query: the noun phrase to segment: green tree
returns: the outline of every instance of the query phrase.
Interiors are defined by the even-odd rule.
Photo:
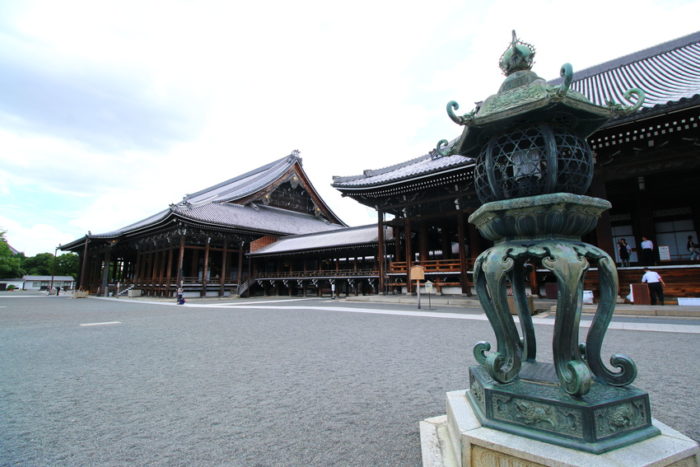
[[[51,275],[53,269],[54,255],[50,253],[40,253],[34,256],[26,258],[22,266],[28,275]]]
[[[79,255],[72,253],[66,253],[62,254],[56,258],[56,268],[55,275],[69,275],[76,279],[79,271]]]
[[[21,277],[24,273],[21,263],[21,259],[19,255],[13,253],[8,244],[4,236],[5,232],[0,232],[0,278],[16,278]]]

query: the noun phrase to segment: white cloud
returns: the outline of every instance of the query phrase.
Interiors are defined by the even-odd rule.
[[[336,213],[353,226],[377,221],[375,212],[344,198],[329,186],[333,175],[353,175],[425,154],[439,139],[456,137],[462,129],[451,122],[444,111],[448,100],[458,100],[464,113],[496,90],[503,78],[496,62],[510,40],[511,28],[538,49],[535,71],[545,78],[555,78],[562,63],[568,61],[578,70],[697,30],[697,2],[649,1],[564,4],[547,1],[518,2],[501,0],[496,2],[364,0],[348,3],[313,0],[258,2],[121,1],[99,2],[86,0],[65,2],[38,1],[12,5],[0,20],[0,55],[8,58],[0,69],[0,162],[6,175],[0,182],[0,193],[11,194],[19,187],[34,186],[56,196],[54,205],[71,204],[52,231],[37,227],[36,212],[24,214],[21,206],[3,211],[7,234],[36,242],[21,248],[32,253],[91,231],[111,231],[157,212],[183,196],[299,150],[312,181]],[[8,80],[25,81],[21,101]],[[49,240],[26,234],[32,230],[54,237]]]

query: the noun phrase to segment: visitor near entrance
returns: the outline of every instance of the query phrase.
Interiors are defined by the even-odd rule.
[[[664,305],[663,287],[665,284],[662,278],[659,274],[654,271],[652,271],[648,268],[644,268],[645,273],[642,278],[642,282],[646,282],[648,285],[650,293],[651,302],[652,306],[657,304],[657,296],[661,305]]]
[[[688,236],[687,244],[687,248],[690,254],[690,260],[693,261],[700,259],[700,244],[694,241],[692,236]]]
[[[641,260],[643,266],[650,266],[654,264],[654,251],[653,253],[654,246],[653,242],[646,236],[642,236],[641,249]]]
[[[621,263],[621,267],[629,267],[630,265],[629,258],[630,260],[630,248],[627,242],[623,237],[618,242],[618,251]]]

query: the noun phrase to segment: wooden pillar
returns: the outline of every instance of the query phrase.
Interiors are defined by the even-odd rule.
[[[378,246],[376,258],[375,258],[378,264],[379,279],[378,292],[380,294],[384,294],[385,270],[385,266],[384,257],[385,253],[384,230],[384,215],[382,211],[378,211]]]
[[[155,283],[157,279],[158,275],[158,266],[160,262],[160,258],[161,254],[159,251],[154,251],[151,256],[151,283]]]
[[[176,283],[176,289],[182,285],[183,279],[183,269],[185,246],[185,237],[181,235],[180,239],[177,268]]]
[[[596,233],[596,243],[598,247],[605,251],[613,258],[615,258],[615,248],[613,244],[612,229],[610,218],[610,211],[606,210],[601,215],[596,226],[595,235]],[[604,170],[597,170],[593,178],[590,191],[593,196],[598,198],[607,199],[607,194],[605,184],[605,174]]]
[[[140,250],[139,251],[138,249],[135,263],[133,267],[133,280],[134,284],[140,283],[141,276],[140,275],[140,271],[142,260],[142,254]]]
[[[159,283],[159,296],[164,296],[166,284],[165,286],[164,280],[166,276],[166,271],[170,263],[168,253],[172,250],[168,249],[162,251],[161,256],[161,260],[159,264],[159,275],[158,279]]]
[[[428,248],[428,231],[427,224],[424,220],[419,227],[419,257],[421,262],[427,261],[429,259]]]
[[[412,265],[413,259],[412,247],[411,236],[411,223],[410,219],[406,219],[404,226],[405,247],[406,267],[406,281],[407,293],[410,294],[412,293],[412,286],[410,278],[410,270]]]
[[[468,282],[468,275],[467,258],[465,248],[465,221],[463,213],[457,213],[458,238],[459,248],[460,272],[460,278],[462,293],[471,296],[471,291]]]
[[[167,250],[162,250],[160,256],[160,260],[158,264],[158,282],[161,287],[163,286],[165,275],[165,271],[167,263]]]
[[[85,242],[81,259],[80,279],[79,286],[79,290],[83,290],[87,281],[86,280],[88,256],[88,247],[89,239],[86,235]]]
[[[239,285],[242,284],[243,280],[242,276],[243,268],[243,262],[244,248],[245,242],[241,241],[239,248],[238,257],[238,281]],[[250,267],[249,269],[249,274],[250,272]]]
[[[117,273],[118,271],[117,267],[119,264],[119,259],[112,261],[112,278],[115,283],[118,279]]]
[[[209,256],[210,252],[210,243],[211,239],[207,238],[205,247],[203,267],[202,276],[202,289],[200,293],[201,296],[206,296],[206,294],[208,279]]]
[[[147,263],[148,253],[144,251],[142,251],[140,261],[138,274],[140,281],[141,285],[142,284],[147,281],[146,280],[145,272]]]
[[[104,259],[102,274],[101,287],[103,296],[108,297],[108,284],[109,274],[110,260],[111,248],[108,247],[105,252]]]
[[[148,280],[148,274],[147,276],[148,268],[148,264],[150,255],[151,254],[147,252],[143,252],[142,257],[141,271],[140,276],[142,279],[142,284],[147,282]]]
[[[219,296],[224,296],[225,288],[225,284],[227,272],[228,264],[227,266],[228,251],[227,247],[229,243],[225,237],[223,245],[222,258],[220,279],[219,288]]]
[[[166,271],[165,282],[165,290],[166,296],[171,296],[171,279],[172,275],[173,253],[173,249],[169,247],[168,252]]]
[[[532,267],[529,272],[529,282],[531,290],[531,295],[536,296],[540,296],[540,288],[538,279],[537,274],[537,268],[536,263],[529,263]]]

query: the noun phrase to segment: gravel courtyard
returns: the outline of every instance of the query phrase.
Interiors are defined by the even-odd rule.
[[[468,387],[467,366],[474,364],[472,345],[482,339],[495,343],[489,323],[481,320],[444,319],[440,317],[353,313],[317,308],[348,305],[321,300],[283,301],[264,309],[221,307],[180,307],[90,299],[9,297],[2,295],[0,305],[0,465],[261,465],[420,466],[419,420],[444,413],[445,392]],[[700,334],[610,330],[605,344],[606,356],[620,351],[634,358],[640,373],[635,385],[650,392],[653,416],[696,440],[700,439],[697,354]],[[551,326],[538,326],[538,360],[550,361]],[[387,306],[364,304],[367,309],[398,309]]]

